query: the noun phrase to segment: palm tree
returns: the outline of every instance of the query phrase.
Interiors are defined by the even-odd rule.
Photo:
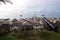
[[[13,4],[10,0],[0,0],[2,2],[5,4],[6,4],[6,2]]]

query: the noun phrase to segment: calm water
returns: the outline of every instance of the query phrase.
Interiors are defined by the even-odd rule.
[[[46,15],[44,16],[49,17],[56,18],[54,17],[59,18],[60,18],[60,13],[28,13],[30,14],[26,13],[28,14],[21,14],[24,15],[20,18],[24,18],[35,17],[43,17],[40,15]]]

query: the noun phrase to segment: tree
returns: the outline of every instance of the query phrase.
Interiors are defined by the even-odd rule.
[[[10,0],[0,0],[2,2],[5,4],[6,4],[6,2],[13,4]]]

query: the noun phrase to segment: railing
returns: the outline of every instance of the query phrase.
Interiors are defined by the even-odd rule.
[[[57,28],[59,27],[56,26],[52,24],[54,23],[52,23],[45,17],[43,17],[43,21],[47,24],[49,29],[54,31],[57,32]]]

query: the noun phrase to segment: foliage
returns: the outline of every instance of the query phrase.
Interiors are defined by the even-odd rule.
[[[60,30],[59,32],[60,28],[59,27],[58,32],[48,31],[47,30],[34,32],[35,31],[25,31],[21,33],[16,33],[15,37],[14,35],[13,37],[12,33],[8,33],[8,34],[1,36],[0,34],[0,40],[60,40]]]

